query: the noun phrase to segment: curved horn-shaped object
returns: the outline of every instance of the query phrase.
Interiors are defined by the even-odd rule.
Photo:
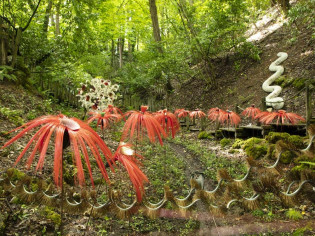
[[[309,143],[307,147],[306,148],[301,150],[303,152],[308,151],[311,147],[315,139],[315,135],[313,135],[312,138],[311,138]]]
[[[284,151],[281,151],[278,156],[277,160],[276,161],[273,165],[265,167],[269,169],[276,168],[280,160],[281,156],[283,152]]]
[[[261,194],[255,193],[251,196],[253,197],[248,198],[244,197],[242,198],[248,201],[253,201],[257,200],[260,195]]]
[[[205,190],[204,189],[205,193],[208,193],[212,194],[216,192],[218,190],[222,183],[224,179],[220,179],[220,180],[217,185],[213,190],[207,191],[209,190]]]
[[[238,199],[233,199],[228,202],[226,207],[228,208],[226,209],[230,209],[231,205],[236,202],[240,202],[239,201]]]
[[[303,182],[299,184],[299,187],[294,191],[295,192],[289,193],[290,189],[294,183],[295,181],[292,182],[289,186],[286,192],[280,192],[283,194],[288,197],[290,197],[294,196],[301,190],[304,185],[304,184],[312,182],[309,180],[304,180]]]
[[[248,178],[251,168],[250,166],[247,172],[243,178],[241,179],[232,179],[236,182],[243,182],[244,181]]]

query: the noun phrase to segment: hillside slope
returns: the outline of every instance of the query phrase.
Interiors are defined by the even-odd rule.
[[[216,76],[217,86],[209,86],[203,79],[194,78],[184,84],[173,93],[172,102],[175,107],[185,107],[188,109],[200,108],[205,110],[217,106],[223,109],[230,109],[234,110],[236,105],[242,107],[246,107],[253,103],[257,106],[261,106],[263,98],[269,94],[262,90],[262,85],[265,80],[273,74],[268,68],[271,63],[277,59],[277,52],[288,52],[288,59],[281,64],[285,68],[285,72],[277,81],[278,84],[284,85],[282,93],[279,95],[285,99],[285,105],[284,109],[305,115],[305,90],[299,93],[307,79],[315,85],[315,53],[314,49],[315,45],[315,40],[312,36],[313,29],[304,24],[304,27],[299,27],[299,32],[295,27],[285,24],[273,32],[267,35],[256,44],[261,52],[259,62],[254,60],[237,56],[228,56],[214,61],[216,68],[215,72]],[[313,102],[314,104],[315,98],[313,93]]]

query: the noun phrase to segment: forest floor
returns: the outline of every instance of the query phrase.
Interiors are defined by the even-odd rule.
[[[64,231],[66,235],[203,235],[257,235],[265,233],[271,235],[288,235],[293,232],[303,232],[310,236],[314,231],[315,206],[303,201],[300,206],[305,212],[301,220],[290,220],[285,215],[286,208],[274,209],[266,207],[258,211],[248,211],[236,206],[224,215],[214,215],[208,212],[203,204],[198,204],[195,210],[184,215],[177,211],[166,208],[161,211],[159,219],[151,219],[141,214],[136,214],[128,220],[121,220],[111,213],[100,217],[93,217],[88,225],[89,211],[82,215],[66,213],[64,220]],[[182,131],[174,140],[170,139],[165,142],[165,147],[154,146],[147,144],[140,145],[141,154],[145,157],[143,161],[143,169],[150,179],[150,183],[146,188],[148,198],[155,202],[159,201],[163,196],[163,184],[168,184],[176,196],[185,197],[189,190],[190,176],[196,172],[206,172],[205,190],[212,190],[217,184],[216,173],[219,168],[227,168],[233,178],[239,178],[246,173],[245,153],[241,150],[233,153],[229,151],[231,146],[222,147],[217,140],[197,140],[197,133]],[[7,192],[2,192],[1,209],[1,231],[3,235],[55,235],[60,233],[60,213],[59,209],[33,204],[24,204]],[[4,136],[6,132],[16,127],[20,121],[17,117],[21,118],[24,122],[44,114],[57,110],[70,116],[82,117],[84,111],[54,104],[40,96],[32,94],[14,85],[0,84],[1,95],[0,100],[0,108],[8,108],[5,113],[3,109],[0,118],[1,135],[0,140],[1,145],[10,137]],[[26,136],[10,147],[0,151],[0,158],[1,172],[12,167],[17,155],[30,137]],[[110,178],[114,179],[121,191],[128,195],[133,193],[132,188],[125,177],[122,170],[117,169],[116,175],[110,173]],[[49,150],[45,165],[44,171],[35,175],[52,182],[52,156],[53,150]],[[115,128],[105,133],[105,141],[113,152],[118,145],[117,133],[119,129]],[[207,166],[204,162],[208,157],[213,165]],[[101,186],[100,193],[105,191],[105,186]],[[23,165],[19,164],[17,168],[23,170]],[[29,175],[34,175],[34,171],[27,171]],[[104,200],[104,195],[100,194],[100,199]],[[66,180],[71,184],[73,180]],[[163,158],[165,154],[167,158]]]

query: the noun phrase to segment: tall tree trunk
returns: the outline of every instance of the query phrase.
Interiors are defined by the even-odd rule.
[[[56,6],[56,12],[55,27],[55,35],[58,36],[60,35],[60,10],[61,0],[59,0]]]
[[[113,38],[111,41],[111,67],[114,67],[114,63],[115,53],[115,43]]]
[[[54,29],[55,27],[55,20],[54,15],[51,11],[50,18],[51,25]]]
[[[130,38],[128,40],[128,57],[129,61],[132,61],[133,55],[133,45]]]
[[[153,36],[155,40],[158,45],[157,46],[157,50],[161,53],[163,53],[163,50],[160,43],[161,41],[161,37],[159,25],[158,16],[157,12],[156,1],[154,0],[149,0],[150,12],[152,22],[153,32]]]
[[[49,0],[48,3],[45,14],[43,25],[43,34],[47,36],[49,21],[51,11],[52,7],[52,0]]]
[[[123,62],[123,57],[124,43],[124,39],[120,37],[118,38],[118,42],[119,58],[119,68],[122,68]]]
[[[23,29],[19,28],[17,30],[16,36],[14,38],[12,44],[13,42],[12,50],[13,48],[12,55],[12,61],[11,65],[14,69],[14,67],[16,63],[17,58],[17,54],[19,47],[22,35],[22,30]]]
[[[1,17],[0,19],[0,65],[6,65],[7,63],[7,54],[8,36],[6,32],[6,28],[7,28],[6,24],[3,21]]]

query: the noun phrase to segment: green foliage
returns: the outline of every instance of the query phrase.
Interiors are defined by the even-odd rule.
[[[287,218],[289,218],[291,220],[298,220],[303,218],[302,214],[298,211],[294,209],[290,208],[285,214]]]
[[[209,133],[208,133],[205,131],[201,131],[198,135],[198,139],[211,139],[214,137]]]
[[[43,216],[50,220],[54,223],[56,228],[60,225],[61,221],[61,215],[54,211],[54,208],[46,206],[41,213]]]
[[[291,135],[287,133],[270,132],[265,139],[271,144],[274,144],[281,140],[287,144],[292,146],[296,149],[301,149],[305,146],[303,141],[303,137],[302,137],[298,135]],[[268,155],[266,156],[271,157],[272,155],[273,150],[274,152],[274,147],[271,145],[269,149],[268,150]],[[289,160],[293,155],[294,157],[293,153],[290,154],[288,153],[287,152]],[[286,159],[285,157],[283,160]]]
[[[282,140],[288,140],[288,139],[290,135],[291,134],[285,133],[275,132],[271,132],[264,138],[270,143],[275,144],[277,141]]]
[[[240,139],[236,139],[232,146],[232,148],[236,149],[240,149],[244,143],[244,140]]]
[[[113,136],[115,141],[120,142],[122,134],[122,132],[120,131],[115,131],[114,133],[113,131]]]
[[[243,148],[247,155],[256,159],[260,158],[267,154],[267,145],[264,139],[261,139],[253,137],[245,141],[244,142]]]
[[[11,168],[7,170],[7,173],[10,173],[10,179],[13,181],[15,181],[23,179],[25,176],[26,175],[22,172],[14,168]]]
[[[256,61],[260,61],[260,55],[262,52],[257,46],[249,42],[244,41],[237,49],[237,53],[238,52],[240,57],[245,58],[250,58]]]
[[[23,124],[24,122],[23,118],[21,118],[23,111],[19,110],[13,110],[9,108],[5,107],[4,107],[0,105],[0,115],[4,116],[7,119],[12,122],[16,125],[19,126]]]
[[[220,140],[220,144],[222,148],[223,148],[229,145],[230,143],[231,145],[232,140],[227,138],[224,138]]]
[[[7,79],[9,81],[17,81],[17,80],[16,76],[12,73],[14,69],[12,67],[4,65],[0,66],[0,81],[4,81],[2,80]]]
[[[315,171],[315,157],[306,155],[300,155],[300,156],[294,159],[294,163],[297,164],[296,166],[291,169],[291,171],[292,173],[297,175],[298,176],[305,170],[310,170]]]
[[[299,228],[295,230],[292,234],[294,236],[298,236],[305,235],[305,233],[309,232],[310,234],[313,229],[311,225],[311,224],[308,223],[305,227]]]
[[[272,159],[274,156],[275,150],[275,146],[277,145],[273,144],[269,144],[268,146],[267,155],[266,153],[266,158]]]
[[[288,142],[298,149],[300,149],[304,148],[304,144],[303,139],[301,136],[297,135],[290,135],[287,140]]]
[[[201,145],[198,141],[188,140],[184,140],[177,137],[172,140],[176,143],[184,146],[188,151],[191,155],[198,157],[203,164],[204,171],[204,175],[216,181],[217,170],[224,168],[228,169],[233,178],[239,178],[246,173],[246,167],[245,163],[224,158],[217,156],[211,151],[205,147]]]
[[[311,166],[314,167],[315,167],[315,162],[306,161],[302,161],[299,163],[304,164],[306,164]]]
[[[291,8],[288,13],[289,23],[296,26],[298,30],[301,30],[302,25],[307,25],[307,27],[312,28],[314,33],[315,18],[314,20],[314,7],[315,1],[313,0],[303,0],[301,1],[300,1]]]
[[[291,85],[292,85],[292,84],[295,79],[295,78],[283,76],[281,76],[275,80],[274,83],[277,85],[282,86],[280,87],[285,88]]]
[[[295,153],[289,150],[285,150],[287,151],[282,152],[280,160],[280,162],[284,164],[288,164],[292,162],[291,161],[297,156],[294,154]]]

